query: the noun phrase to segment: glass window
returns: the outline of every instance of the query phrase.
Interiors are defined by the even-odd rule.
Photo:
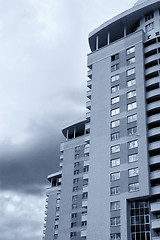
[[[74,170],[74,175],[75,175],[79,174],[79,170]]]
[[[114,104],[119,102],[120,101],[120,97],[118,96],[111,99],[111,104]]]
[[[137,105],[136,102],[134,102],[127,105],[127,110],[129,111],[135,109],[136,109]]]
[[[111,124],[111,128],[114,128],[119,126],[120,124],[120,120],[114,120],[116,121],[112,121]]]
[[[139,183],[138,182],[136,183],[129,184],[129,192],[132,192],[140,190],[139,189]]]
[[[75,148],[75,152],[77,152],[81,150],[81,146],[76,146]]]
[[[78,199],[78,195],[74,195],[73,197],[72,195],[72,199],[73,201]]]
[[[119,80],[120,77],[118,73],[117,75],[112,76],[111,78],[111,82],[115,82],[115,81]]]
[[[110,205],[110,210],[113,211],[121,209],[120,208],[120,201],[114,201],[116,202],[111,202]]]
[[[128,143],[128,149],[132,149],[138,147],[138,140],[134,140]]]
[[[82,221],[81,224],[81,226],[87,226],[87,221]]]
[[[78,191],[78,186],[74,186],[76,187],[73,187],[73,192]]]
[[[136,96],[136,90],[134,90],[127,93],[127,98],[129,99]]]
[[[112,217],[110,220],[110,224],[111,226],[115,226],[120,225],[120,216],[116,217]]]
[[[88,172],[89,170],[89,165],[85,166],[84,165],[83,172]]]
[[[116,146],[112,146],[111,149],[111,153],[115,153],[120,152],[120,145],[114,145]]]
[[[119,59],[119,53],[115,54],[111,56],[111,61],[115,61],[115,60]]]
[[[116,65],[112,65],[111,68],[111,72],[115,71],[119,69],[119,64],[114,64]]]
[[[78,167],[80,163],[79,162],[75,162],[74,165],[74,167]]]
[[[128,129],[128,133],[129,137],[131,135],[133,135],[137,133],[137,127],[136,126]]]
[[[135,52],[135,46],[134,46],[130,47],[130,48],[126,50],[126,54],[128,55],[134,52]]]
[[[121,234],[119,233],[112,233],[110,236],[110,240],[121,240]]]
[[[120,133],[118,132],[111,134],[111,141],[116,140],[120,138]]]
[[[147,21],[154,18],[154,12],[153,11],[145,15],[145,21]]]
[[[135,73],[135,68],[134,68],[127,70],[127,76],[129,76]]]
[[[129,155],[128,158],[129,163],[130,163],[138,161],[138,154],[131,154],[133,155]]]
[[[114,116],[119,114],[120,112],[120,108],[116,108],[116,109],[111,110],[111,116]]]
[[[130,87],[136,84],[136,79],[132,79],[132,80],[127,81],[127,87]]]
[[[77,204],[72,204],[72,209],[77,209]]]
[[[133,58],[127,59],[127,65],[129,65],[135,63],[135,57],[131,57]]]
[[[77,217],[77,213],[72,213],[71,218],[76,218]]]
[[[120,172],[115,172],[117,173],[111,173],[110,177],[111,181],[115,181],[120,179]]]
[[[117,159],[112,159],[111,162],[111,167],[115,167],[120,165],[120,158],[115,158]]]
[[[153,28],[154,30],[154,22],[150,23],[145,26],[146,32],[151,31]]]
[[[137,167],[135,168],[129,169],[128,174],[129,178],[130,177],[138,176],[139,174],[139,168]]]
[[[71,238],[76,236],[76,232],[71,232],[70,235]]]
[[[114,195],[119,195],[120,193],[120,186],[115,186],[117,187],[111,187],[110,191],[111,189],[111,193],[112,197]]]
[[[82,199],[87,199],[88,197],[88,192],[84,192],[82,195]]]
[[[115,93],[115,92],[119,91],[119,85],[117,85],[111,88],[111,93]]]
[[[77,178],[73,179],[73,181],[74,185],[76,183],[78,183],[79,179],[80,178]]]
[[[71,228],[78,226],[77,225],[77,223],[76,222],[72,222],[71,224]]]
[[[134,115],[131,115],[127,117],[128,123],[130,123],[136,121],[137,121],[137,114],[132,114]]]

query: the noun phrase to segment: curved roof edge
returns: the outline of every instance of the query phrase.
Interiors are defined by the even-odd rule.
[[[110,28],[112,24],[115,24],[116,22],[124,20],[125,23],[125,20],[128,21],[128,17],[126,20],[125,18],[130,15],[130,16],[136,13],[137,15],[139,14],[140,16],[145,14],[149,11],[152,11],[151,7],[156,9],[157,8],[157,4],[158,2],[160,6],[160,1],[154,0],[148,0],[150,1],[146,1],[134,6],[131,8],[127,10],[107,21],[95,29],[91,32],[89,34],[89,38],[93,37],[96,34],[105,28]],[[145,11],[146,9],[146,13]]]
[[[66,137],[67,137],[67,130],[69,130],[69,132],[73,133],[74,129],[76,129],[76,132],[80,132],[83,131],[84,127],[85,128],[86,119],[84,117],[83,119],[76,121],[72,123],[67,124],[62,130],[63,135]]]

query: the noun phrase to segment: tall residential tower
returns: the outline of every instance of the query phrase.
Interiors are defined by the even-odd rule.
[[[106,22],[89,34],[89,43],[91,52],[88,56],[88,69],[87,96],[88,100],[86,104],[87,109],[86,118],[69,126],[62,130],[66,140],[60,147],[60,168],[59,172],[49,175],[47,179],[51,182],[51,186],[47,191],[46,220],[44,232],[44,240],[51,240],[55,239],[64,240],[160,240],[160,1],[154,0],[142,1],[140,0],[130,9]]]

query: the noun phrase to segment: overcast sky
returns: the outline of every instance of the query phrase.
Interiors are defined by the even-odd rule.
[[[136,1],[130,0],[111,0],[113,1],[104,0],[0,0],[0,189],[0,229],[1,235],[0,239],[5,240],[38,240],[42,238],[45,198],[45,188],[48,184],[47,179],[47,175],[58,170],[59,150],[59,145],[63,138],[61,131],[62,127],[67,123],[85,117],[86,86],[87,76],[86,78],[87,66],[86,68],[87,54],[90,53],[88,42],[88,34],[101,24],[119,13],[133,6]]]

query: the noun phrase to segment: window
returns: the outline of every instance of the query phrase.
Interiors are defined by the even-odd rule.
[[[89,170],[89,165],[88,165],[83,168],[83,172],[88,172]]]
[[[86,179],[83,179],[83,186],[87,186],[88,184],[88,178],[84,178]]]
[[[84,192],[82,195],[82,199],[87,199],[88,197],[88,192]]]
[[[138,147],[138,140],[134,140],[128,143],[128,149],[132,149]]]
[[[116,146],[112,146],[111,149],[111,153],[115,153],[120,152],[120,145],[114,145]]]
[[[135,46],[134,46],[130,47],[130,48],[126,50],[126,54],[128,55],[134,52],[135,52]]]
[[[115,93],[115,92],[119,91],[119,85],[117,85],[111,88],[111,93]]]
[[[60,207],[56,207],[56,211],[59,211],[60,209]]]
[[[137,167],[135,168],[129,169],[128,174],[129,178],[130,177],[138,176],[139,174],[139,168]]]
[[[111,162],[111,167],[115,167],[120,165],[120,158],[115,158],[117,159],[112,159]]]
[[[111,128],[114,128],[119,126],[120,124],[120,120],[114,120],[116,121],[112,121],[111,124]]]
[[[74,175],[75,175],[79,174],[79,170],[74,170]]]
[[[136,121],[137,121],[137,114],[132,114],[134,115],[131,115],[127,117],[128,123],[130,123]]]
[[[138,154],[131,154],[133,155],[129,155],[128,158],[129,163],[130,163],[138,161]]]
[[[120,172],[115,172],[117,173],[111,173],[110,177],[111,181],[115,181],[120,179]]]
[[[115,81],[119,80],[120,77],[118,73],[117,75],[112,76],[111,78],[111,82],[115,82]]]
[[[115,61],[115,60],[119,59],[119,53],[116,54],[111,56],[111,61]]]
[[[120,208],[120,201],[114,201],[116,202],[111,202],[110,205],[110,210],[113,211],[121,209]]]
[[[136,79],[132,79],[132,80],[127,81],[127,87],[130,87],[136,84]]]
[[[87,226],[87,221],[82,221],[81,224],[81,226]]]
[[[78,191],[78,186],[74,186],[76,187],[73,187],[73,192]]]
[[[72,201],[74,201],[78,199],[78,195],[74,195],[73,197],[72,195]]]
[[[120,133],[118,132],[111,134],[111,141],[116,140],[120,138]]]
[[[117,187],[111,187],[110,191],[111,189],[111,196],[115,195],[119,195],[120,193],[120,186],[115,186]]]
[[[127,110],[129,111],[135,109],[136,109],[137,105],[136,102],[134,102],[127,105]]]
[[[136,183],[129,184],[129,192],[139,191],[139,183],[138,182]]]
[[[77,209],[77,204],[72,204],[72,209]]]
[[[82,209],[82,214],[85,215],[87,214],[87,206],[83,206]]]
[[[58,229],[58,225],[56,225],[55,224],[54,229]]]
[[[111,104],[114,104],[119,102],[120,101],[120,97],[118,96],[111,99]]]
[[[128,133],[129,137],[131,135],[133,135],[137,133],[137,127],[136,126],[128,129]]]
[[[77,213],[72,213],[71,218],[76,218],[77,217]]]
[[[71,224],[71,228],[78,226],[77,225],[77,223],[76,222],[72,222]]]
[[[135,73],[135,68],[134,68],[127,70],[127,76],[129,76]]]
[[[75,154],[75,159],[76,159],[80,158],[80,154]]]
[[[129,99],[136,96],[136,90],[134,90],[127,93],[127,98]]]
[[[111,110],[111,116],[114,116],[120,113],[120,108],[116,108],[116,109]]]
[[[145,26],[146,32],[151,31],[153,28],[154,30],[154,22],[150,23],[149,24]]]
[[[75,162],[74,165],[74,167],[78,167],[79,166],[79,162]]]
[[[76,146],[75,148],[75,152],[79,152],[81,150],[81,146]]]
[[[70,235],[71,238],[76,236],[76,232],[71,232]]]
[[[110,220],[110,224],[111,226],[115,226],[120,225],[120,216],[116,217],[112,217]]]
[[[127,59],[127,65],[129,65],[135,63],[135,57],[131,57],[133,58]]]
[[[153,18],[154,18],[154,12],[153,11],[145,15],[145,21],[147,21]]]
[[[119,69],[119,64],[114,64],[116,65],[112,65],[111,68],[111,72],[115,71]]]
[[[74,185],[75,184],[78,183],[79,179],[80,178],[76,178],[74,179],[73,180]]]
[[[110,240],[121,240],[121,234],[119,233],[112,233],[110,236]]]

